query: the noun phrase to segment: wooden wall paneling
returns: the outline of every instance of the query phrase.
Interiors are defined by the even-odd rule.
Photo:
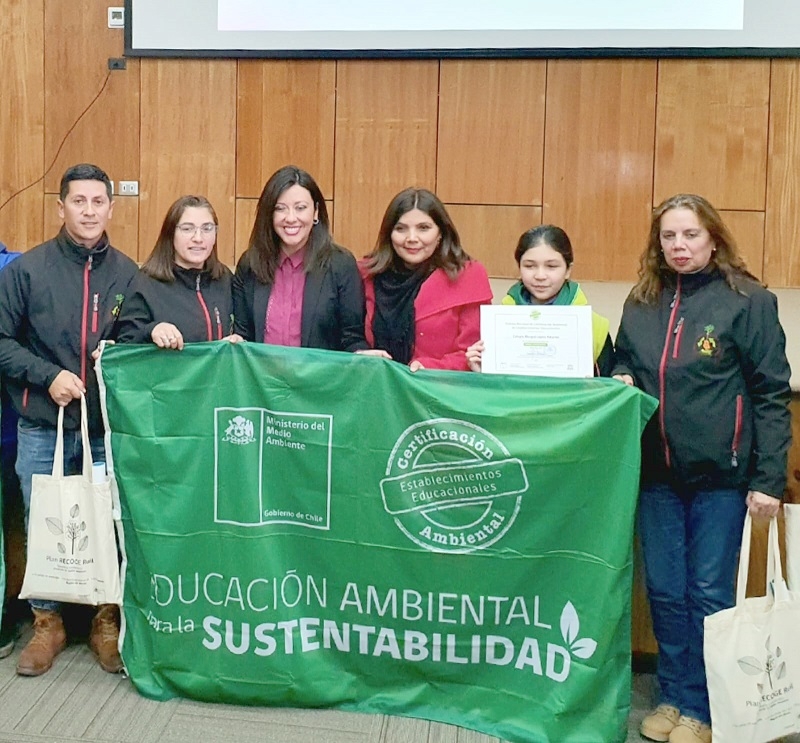
[[[644,566],[640,542],[637,535],[634,544],[634,573],[632,593],[632,649],[633,653],[655,654],[659,651],[653,632],[652,623],[646,589]]]
[[[40,183],[14,197],[3,209],[0,213],[0,240],[12,251],[23,252],[43,242],[43,202],[44,198]],[[0,204],[4,202],[17,188],[12,191],[0,191]],[[30,179],[28,183],[41,176],[41,172]]]
[[[141,242],[139,228],[140,201],[137,197],[116,196],[112,219],[109,224],[108,231],[111,242],[114,246],[136,261],[143,262],[149,255],[155,243],[156,235],[153,235],[149,241]]]
[[[656,85],[656,62],[651,60],[560,60],[548,62],[545,145],[543,222],[560,225],[570,235],[581,277],[594,280],[635,280],[638,258],[645,243],[650,222]]]
[[[775,287],[800,287],[800,178],[800,60],[774,60],[772,64],[769,142],[769,165],[767,185],[766,236],[764,263],[764,275],[766,283]]]
[[[220,258],[227,264],[233,264],[234,203],[236,158],[236,61],[225,60],[142,60],[141,65],[142,88],[141,97],[141,128],[142,132],[140,198],[140,259],[154,242],[168,208],[173,201],[186,193],[207,196],[217,212],[222,233],[230,236],[230,240],[219,245]]]
[[[108,228],[108,233],[111,244],[134,260],[141,262],[148,256],[155,242],[156,234],[150,243],[141,246],[142,255],[138,256],[139,200],[135,197],[128,197],[116,196],[112,216]],[[46,194],[44,198],[44,239],[49,239],[56,235],[63,225],[58,212],[58,194]]]
[[[753,522],[749,568],[746,596],[751,597],[761,597],[766,595],[766,579],[769,526],[769,519],[758,519]],[[785,525],[784,514],[781,510],[778,515],[778,528],[782,567],[784,578],[786,577],[786,558]]]
[[[794,392],[790,405],[790,409],[792,416],[792,444],[790,448],[788,457],[787,486],[785,492],[785,502],[795,504],[800,503],[800,394]]]
[[[237,197],[257,198],[271,174],[284,165],[294,164],[310,172],[326,196],[333,194],[335,106],[336,100],[336,63],[332,61],[282,60],[241,60],[238,64],[237,123]]]
[[[543,165],[546,73],[547,62],[533,60],[450,60],[441,62],[437,172],[437,193],[447,203],[523,205],[541,205]]]
[[[532,227],[541,224],[541,207],[534,207],[448,204],[447,209],[457,228],[464,248],[471,257],[482,262],[491,277],[504,278],[519,278],[518,267],[514,258],[514,251],[520,235]]]
[[[234,261],[230,265],[231,269],[247,249],[249,240],[255,217],[258,199],[250,198],[237,198],[235,205]]]
[[[334,197],[337,211],[336,234],[338,240],[360,257],[372,248],[385,208],[396,193],[409,186],[434,188],[436,179],[436,152],[439,62],[434,61],[338,61],[337,66],[337,95]]]
[[[763,277],[764,240],[765,228],[765,214],[761,212],[749,212],[721,211],[720,215],[734,238],[741,254],[747,264],[748,270],[759,278]]]
[[[0,205],[17,192],[36,181],[43,174],[44,110],[43,63],[44,33],[43,25],[44,11],[44,0],[0,0],[0,57],[3,61],[2,90],[0,96]],[[42,241],[42,184],[38,183],[8,203],[0,212],[0,240],[14,250],[26,250]]]
[[[658,64],[658,92],[656,138],[656,158],[653,199],[656,204],[676,193],[687,192],[702,194],[718,209],[763,211],[765,207],[770,80],[770,60],[718,60],[661,60]]]
[[[122,57],[124,45],[123,30],[107,28],[107,11],[109,3],[104,0],[45,0],[45,161],[49,167],[67,133],[103,86],[104,80],[109,76],[106,88],[69,135],[45,182],[45,193],[58,193],[62,173],[73,164],[90,161],[103,168],[114,181],[139,179],[140,89],[140,64],[136,59],[126,58],[126,69],[109,72],[107,62],[109,57]]]

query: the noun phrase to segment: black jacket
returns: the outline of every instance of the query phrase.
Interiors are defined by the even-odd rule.
[[[785,337],[779,322],[776,297],[754,281],[743,278],[737,280],[739,291],[733,291],[716,267],[702,273],[672,277],[654,306],[627,299],[617,340],[615,374],[631,374],[637,386],[660,401],[660,407],[643,434],[642,477],[644,482],[662,482],[695,488],[731,487],[758,491],[782,498],[786,480],[787,454],[791,439],[789,366],[785,353]]]
[[[334,248],[326,269],[306,273],[301,322],[301,347],[343,351],[354,351],[369,348],[364,335],[365,302],[362,282],[353,256],[344,249]],[[235,331],[248,341],[262,341],[266,312],[272,285],[261,283],[251,270],[248,250],[240,258],[233,281],[234,323]]]
[[[161,322],[171,323],[179,329],[185,342],[197,342],[219,340],[231,334],[233,321],[232,312],[232,274],[226,267],[221,278],[212,281],[210,272],[173,266],[175,277],[174,282],[165,282],[151,277],[140,271],[132,282],[121,310],[117,340],[121,343],[152,343],[151,333],[154,327]]]
[[[33,424],[51,427],[57,426],[58,408],[47,390],[61,370],[66,369],[81,377],[86,387],[91,435],[99,435],[103,432],[98,389],[91,354],[101,340],[113,338],[117,316],[129,284],[138,269],[134,261],[110,246],[105,235],[96,248],[90,250],[75,244],[63,229],[56,237],[28,251],[0,273],[0,371],[5,377],[13,405],[21,416]],[[65,408],[65,428],[80,429],[80,407],[77,399]]]

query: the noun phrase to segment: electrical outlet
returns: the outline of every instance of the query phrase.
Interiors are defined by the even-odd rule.
[[[125,196],[138,196],[139,192],[139,185],[138,181],[120,181],[118,194]]]
[[[108,28],[124,28],[124,7],[108,7]]]
[[[126,60],[123,58],[108,58],[108,69],[113,71],[114,70],[126,70]]]

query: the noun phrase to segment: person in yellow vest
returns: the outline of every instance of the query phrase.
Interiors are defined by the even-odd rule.
[[[515,258],[519,267],[521,279],[509,289],[501,303],[507,305],[588,305],[588,300],[577,282],[569,280],[574,258],[571,242],[564,230],[556,225],[539,225],[527,231],[520,236],[515,252]],[[592,312],[593,357],[596,376],[610,376],[614,361],[613,347],[609,332],[609,319]],[[480,340],[467,349],[466,354],[470,369],[480,372],[484,342]]]

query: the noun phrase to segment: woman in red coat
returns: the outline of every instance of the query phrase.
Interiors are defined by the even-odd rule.
[[[480,305],[492,303],[492,292],[485,269],[480,263],[471,260],[461,246],[458,233],[442,202],[429,190],[408,188],[393,198],[384,215],[375,248],[360,264],[366,299],[366,339],[374,348],[383,351],[387,357],[408,365],[413,372],[421,368],[467,370],[465,350],[480,337]]]

